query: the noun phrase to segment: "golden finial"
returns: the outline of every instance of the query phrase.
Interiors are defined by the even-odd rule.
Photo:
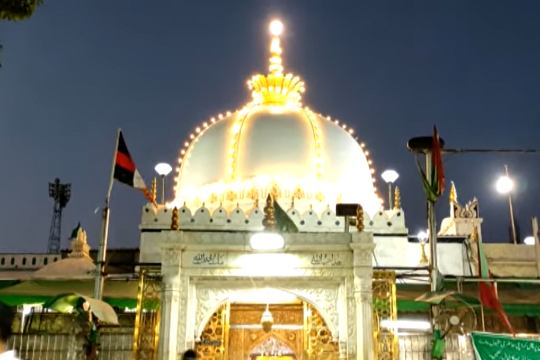
[[[156,202],[157,196],[157,180],[155,176],[152,180],[151,189],[151,198],[152,202]]]
[[[257,188],[253,187],[249,189],[247,193],[247,197],[253,200],[255,200],[259,198],[259,192]]]
[[[179,212],[177,207],[174,207],[173,212],[172,210],[171,225],[171,230],[178,230],[179,228]]]
[[[396,186],[394,192],[394,209],[397,210],[401,209],[401,199],[400,190],[398,186]]]
[[[275,230],[276,224],[275,213],[274,204],[274,200],[271,194],[268,194],[266,201],[266,205],[263,210],[264,210],[264,217],[262,221],[263,227],[264,225],[265,230],[271,230],[269,231]]]
[[[282,51],[280,37],[284,29],[283,23],[278,20],[273,20],[270,24],[269,30],[272,36],[270,48],[269,71],[268,75],[257,74],[248,81],[248,86],[252,93],[253,100],[255,104],[293,105],[300,105],[301,99],[301,95],[305,90],[304,84],[299,77],[290,73],[285,75],[283,73]]]
[[[237,195],[235,191],[230,190],[226,192],[225,196],[226,200],[231,201],[231,202],[236,200],[237,199]]]
[[[293,194],[293,198],[299,199],[299,200],[304,198],[305,194],[303,190],[300,186],[297,186],[294,191]]]
[[[363,209],[361,205],[358,205],[356,212],[356,227],[358,232],[362,232],[364,229],[364,213]]]
[[[279,199],[281,196],[281,190],[279,186],[276,182],[273,182],[270,189],[270,195],[275,199]]]
[[[209,202],[212,203],[216,203],[219,199],[216,193],[215,192],[211,193],[211,194],[209,198]]]
[[[458,199],[457,195],[457,191],[455,185],[453,181],[451,181],[451,185],[449,193],[449,202],[452,206],[452,204],[457,204]]]

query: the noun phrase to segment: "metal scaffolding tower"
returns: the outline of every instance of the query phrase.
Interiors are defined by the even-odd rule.
[[[61,184],[59,179],[55,178],[54,183],[49,183],[49,196],[54,199],[53,215],[51,223],[50,232],[48,242],[48,253],[60,253],[61,235],[61,225],[62,211],[66,206],[70,199],[71,191],[71,184]]]

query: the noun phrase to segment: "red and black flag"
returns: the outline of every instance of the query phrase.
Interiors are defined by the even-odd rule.
[[[443,163],[442,158],[442,147],[440,137],[436,127],[434,125],[431,148],[431,159],[430,166],[431,170],[429,174],[426,173],[418,163],[418,166],[422,176],[424,188],[428,201],[435,203],[439,197],[444,192],[445,184],[445,180]]]
[[[148,190],[143,179],[138,170],[129,152],[121,131],[119,131],[118,138],[118,146],[116,152],[114,168],[114,178],[120,182],[137,189],[141,190],[150,202],[154,203],[155,201]]]

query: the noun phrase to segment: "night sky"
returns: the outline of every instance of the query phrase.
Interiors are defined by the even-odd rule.
[[[285,68],[302,76],[308,88],[303,101],[312,108],[350,124],[372,153],[378,177],[384,168],[394,167],[402,176],[398,179],[409,229],[412,234],[425,227],[425,204],[414,156],[405,149],[408,138],[429,134],[435,123],[449,148],[539,148],[540,116],[540,1],[373,1],[368,3],[357,1],[144,1],[140,0],[90,1],[47,0],[30,19],[18,22],[0,22],[1,63],[0,76],[0,192],[3,204],[0,209],[0,251],[46,251],[53,204],[48,197],[48,183],[56,177],[72,184],[72,198],[64,212],[62,247],[68,247],[67,237],[79,220],[88,231],[90,245],[96,249],[99,238],[100,216],[96,209],[103,204],[110,170],[116,128],[122,127],[129,148],[144,178],[150,184],[154,164],[163,160],[174,165],[181,145],[194,127],[219,113],[238,108],[250,98],[244,82],[256,71],[266,72],[268,52],[267,22],[277,16],[287,25],[283,40]],[[508,241],[508,208],[506,200],[494,190],[493,182],[507,163],[518,184],[514,200],[523,238],[530,233],[530,217],[540,214],[540,155],[468,155],[445,156],[447,180],[455,180],[461,203],[477,195],[484,220],[484,241],[496,242]],[[138,247],[138,226],[144,197],[119,182],[113,188],[109,247]],[[438,219],[448,214],[447,193],[438,205]],[[171,176],[167,190],[171,199],[173,180]],[[386,192],[382,181],[377,181],[381,192]]]

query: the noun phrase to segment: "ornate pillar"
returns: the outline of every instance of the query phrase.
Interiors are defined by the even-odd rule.
[[[162,292],[161,295],[161,310],[160,337],[158,353],[158,358],[165,360],[176,360],[178,351],[177,343],[180,306],[180,287],[181,261],[182,249],[174,246],[168,246],[161,249]]]
[[[187,332],[189,316],[188,315],[189,285],[189,276],[185,274],[181,274],[178,280],[178,285],[179,293],[182,295],[179,300],[177,307],[178,312],[177,321],[177,343],[176,350],[181,354],[188,349],[193,345],[193,334],[188,334]]]
[[[353,290],[355,303],[356,317],[356,358],[360,360],[374,360],[373,341],[372,318],[372,275],[373,271],[372,262],[372,254],[374,247],[373,239],[371,233],[362,232],[358,233],[353,233],[351,247],[353,251]]]

